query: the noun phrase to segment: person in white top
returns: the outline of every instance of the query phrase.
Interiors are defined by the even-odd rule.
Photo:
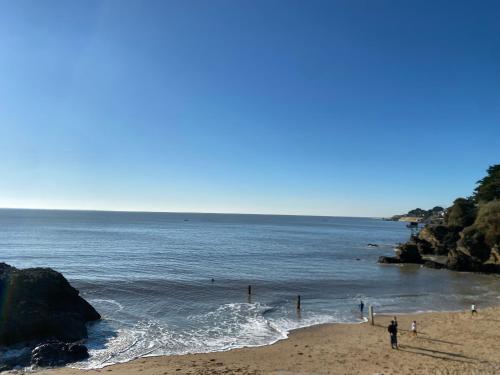
[[[472,303],[471,308],[471,315],[474,316],[472,315],[477,314],[476,305],[475,303]]]
[[[418,336],[417,335],[417,324],[415,320],[414,320],[411,325],[411,330],[414,337]]]

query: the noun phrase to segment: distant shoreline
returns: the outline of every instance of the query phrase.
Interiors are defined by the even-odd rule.
[[[408,216],[401,216],[403,217],[393,218],[383,218],[383,220],[387,221],[391,221],[408,222],[421,222],[422,220],[422,218],[420,217]]]

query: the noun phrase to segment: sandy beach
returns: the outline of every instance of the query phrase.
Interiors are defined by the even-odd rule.
[[[47,369],[37,373],[47,375],[90,375],[95,373],[161,375],[172,374],[187,375],[232,374],[360,374],[364,375],[385,374],[500,374],[500,307],[480,310],[477,316],[471,317],[470,312],[439,313],[426,313],[398,316],[400,350],[391,349],[386,328],[392,316],[377,316],[374,327],[368,323],[358,324],[326,324],[298,330],[291,333],[289,338],[268,346],[237,349],[225,352],[142,358],[126,363],[109,366],[102,369],[84,371],[69,368]],[[411,336],[410,327],[413,320],[418,322],[419,333],[417,337]]]

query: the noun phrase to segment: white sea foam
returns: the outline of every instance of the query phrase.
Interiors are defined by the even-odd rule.
[[[180,330],[173,327],[169,327],[160,321],[150,320],[141,321],[130,327],[117,329],[114,335],[110,337],[110,329],[116,322],[106,321],[110,326],[96,324],[91,330],[91,336],[88,343],[90,356],[88,360],[72,364],[72,367],[85,369],[100,368],[116,363],[125,362],[139,357],[206,352],[224,351],[237,348],[267,345],[286,338],[291,330],[319,324],[337,322],[351,322],[339,315],[304,313],[304,317],[296,319],[279,316],[268,318],[264,316],[267,312],[275,310],[270,306],[258,303],[231,303],[225,304],[214,310],[207,313],[191,315],[187,319],[192,322],[192,328]]]
[[[109,304],[113,305],[117,307],[116,312],[123,310],[124,306],[118,302],[112,299],[89,299],[89,302],[94,305],[100,304],[102,303]]]
[[[152,319],[144,319],[129,325],[110,319],[105,319],[91,327],[88,344],[90,356],[89,360],[73,364],[73,367],[88,369],[99,368],[116,363],[125,362],[139,357],[208,352],[224,351],[236,348],[267,345],[286,338],[292,330],[327,323],[356,323],[367,322],[366,318],[356,318],[355,310],[319,312],[314,312],[303,309],[300,313],[288,303],[274,306],[258,303],[232,303],[224,304],[209,312],[193,314],[186,317],[188,324],[181,327],[167,324],[163,321]],[[398,306],[400,298],[415,298],[409,295],[384,298],[378,301],[364,300],[370,304],[377,306],[376,312],[386,312],[403,313],[390,307]],[[118,303],[114,304],[111,300],[100,300],[99,303],[110,303],[119,307]],[[378,310],[379,306],[385,306],[385,310]],[[353,299],[350,303],[355,304]]]

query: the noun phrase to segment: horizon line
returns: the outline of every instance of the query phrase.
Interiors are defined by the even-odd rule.
[[[229,215],[245,215],[268,216],[286,216],[323,217],[358,218],[364,218],[381,219],[386,218],[383,216],[357,216],[335,215],[323,215],[301,214],[282,214],[278,213],[274,214],[268,213],[255,213],[233,212],[213,212],[191,211],[159,211],[127,210],[93,209],[71,208],[43,208],[21,207],[0,207],[0,210],[19,210],[42,211],[68,211],[91,212],[129,213],[140,213],[163,214],[206,214]]]

